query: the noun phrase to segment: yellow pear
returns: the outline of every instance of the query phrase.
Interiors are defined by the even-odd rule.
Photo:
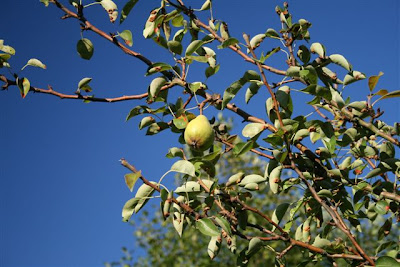
[[[184,137],[186,144],[190,146],[193,149],[199,151],[204,151],[211,147],[213,143],[214,139],[214,132],[207,118],[203,115],[199,115],[194,119],[189,122],[186,128],[184,133]]]

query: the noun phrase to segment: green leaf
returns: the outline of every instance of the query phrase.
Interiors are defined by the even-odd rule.
[[[184,174],[187,174],[193,177],[195,177],[195,169],[194,165],[190,162],[186,160],[179,160],[172,165],[171,170],[172,171]]]
[[[400,265],[400,263],[396,261],[397,260],[393,258],[388,256],[381,256],[383,257],[379,257],[375,263],[376,265],[376,267],[399,267]]]
[[[147,116],[145,117],[140,121],[139,126],[139,130],[140,130],[148,126],[149,126],[155,122],[155,119],[154,118],[150,116]]]
[[[173,123],[177,128],[181,130],[186,128],[186,127],[188,124],[188,119],[185,117],[181,116],[181,117],[173,119]]]
[[[324,249],[326,247],[330,246],[331,244],[331,242],[327,239],[322,238],[318,235],[317,235],[312,245],[316,247]]]
[[[265,36],[270,38],[279,39],[280,37],[278,33],[278,32],[271,28],[270,28],[265,32]]]
[[[286,74],[287,76],[294,77],[300,77],[300,72],[301,68],[297,66],[291,66],[287,69]]]
[[[85,89],[89,84],[92,80],[92,78],[86,77],[82,79],[81,79],[78,84],[78,89]]]
[[[132,215],[134,211],[134,209],[137,204],[139,200],[140,199],[134,198],[133,198],[129,200],[124,204],[122,211],[122,217],[124,222],[128,222]]]
[[[211,0],[206,0],[203,4],[201,8],[200,7],[200,11],[210,10],[208,9],[210,9],[212,4]]]
[[[250,141],[245,143],[243,142],[237,143],[233,149],[233,153],[237,156],[241,155],[247,152],[256,147],[256,145],[254,141],[250,140]]]
[[[143,207],[154,192],[154,189],[148,185],[147,184],[143,184],[138,190],[134,198],[131,199],[126,202],[122,210],[122,215],[124,223],[125,222],[129,221],[130,218],[134,212],[137,213]],[[150,183],[156,185],[155,181]]]
[[[220,234],[220,232],[217,226],[213,223],[211,219],[207,218],[203,218],[196,221],[196,228],[203,234],[209,236],[219,236]]]
[[[227,219],[226,219],[223,217],[219,215],[218,214],[215,218],[215,220],[218,224],[228,235],[232,235],[231,231],[230,224]]]
[[[255,183],[261,183],[266,181],[266,177],[265,179],[263,176],[255,174],[245,176],[240,182],[239,185],[241,186],[245,186],[246,184]]]
[[[295,134],[293,138],[293,142],[301,141],[304,138],[310,135],[310,133],[308,129],[302,129],[298,130]]]
[[[220,65],[216,65],[215,68],[214,68],[210,66],[205,70],[205,74],[206,78],[208,78],[215,74],[219,71],[220,67]]]
[[[231,38],[233,37],[229,38],[222,42],[221,45],[218,46],[218,49],[222,49],[228,47],[232,45],[235,45],[239,43],[239,41],[235,38]]]
[[[200,184],[194,181],[187,181],[189,182],[185,182],[182,186],[176,188],[175,193],[182,195],[186,195],[186,193],[196,193],[201,192],[201,189]]]
[[[172,147],[172,149],[171,147],[166,155],[167,158],[171,158],[178,157],[183,158],[184,155],[181,149],[177,147]]]
[[[156,122],[158,123],[153,123],[147,128],[146,135],[153,135],[157,134],[162,131],[168,128],[170,126],[167,123],[163,122]]]
[[[351,72],[345,76],[344,81],[343,79],[343,84],[346,85],[353,83],[357,81],[362,80],[366,78],[365,74],[362,73],[358,71],[353,71]]]
[[[275,194],[277,194],[279,191],[279,184],[283,166],[279,166],[275,168],[274,168],[269,175],[269,184],[271,191]]]
[[[153,63],[152,66],[148,67],[146,74],[146,76],[148,76],[156,73],[161,72],[172,69],[172,68],[173,67],[168,64],[160,62],[155,62],[157,63]]]
[[[380,175],[384,173],[385,171],[379,167],[378,167],[374,169],[367,174],[365,178],[366,179],[372,178],[378,175]]]
[[[375,103],[383,99],[398,97],[400,97],[400,90],[396,90],[398,91],[393,91],[386,94],[385,94],[374,102]]]
[[[125,44],[129,45],[127,46],[131,46],[133,45],[132,32],[129,30],[125,30],[118,35],[124,40]]]
[[[372,92],[376,86],[380,78],[384,73],[383,72],[379,72],[379,74],[375,76],[370,76],[368,80],[368,84],[370,92]]]
[[[49,0],[41,0],[39,1],[45,5],[45,7],[48,7],[49,3]]]
[[[207,250],[208,254],[212,260],[216,257],[220,249],[222,243],[222,239],[221,236],[212,236],[208,245],[208,249]],[[206,0],[209,1],[211,0]]]
[[[100,3],[108,14],[109,16],[110,22],[113,23],[115,22],[118,16],[117,5],[111,0],[101,0]]]
[[[246,91],[245,97],[246,105],[249,102],[252,97],[258,93],[259,89],[262,85],[264,83],[258,82],[251,82],[249,87]]]
[[[176,54],[177,54],[181,55],[182,53],[183,48],[181,42],[174,40],[170,40],[172,41],[168,41],[167,45],[170,51]]]
[[[249,82],[250,81],[260,81],[261,79],[260,75],[256,71],[252,70],[247,70],[242,77],[243,81]]]
[[[163,77],[158,77],[154,79],[153,79],[151,83],[150,82],[149,91],[149,97],[152,99],[154,99],[159,93],[162,87],[166,84],[167,80]]]
[[[6,45],[2,45],[0,48],[0,50],[6,53],[11,55],[15,55],[15,49],[13,47]]]
[[[246,255],[250,256],[255,254],[262,246],[262,240],[258,238],[252,238],[249,242],[248,248],[246,252]]]
[[[344,68],[349,71],[353,70],[351,65],[342,55],[338,54],[332,54],[334,55],[330,55],[329,57],[332,62]]]
[[[134,209],[134,212],[137,213],[139,212],[141,208],[145,205],[151,196],[154,192],[154,189],[150,186],[146,184],[144,184],[140,186],[135,196],[136,199],[138,199],[138,201]],[[157,183],[155,182],[150,182],[154,185],[157,185]]]
[[[124,6],[121,12],[120,20],[120,24],[124,23],[123,22],[127,17],[130,13],[132,9],[136,4],[139,1],[137,0],[128,0]]]
[[[238,172],[240,173],[237,173],[233,175],[229,178],[228,179],[228,180],[226,184],[227,187],[232,185],[235,184],[239,183],[244,176],[244,173],[242,172]]]
[[[252,138],[260,133],[265,129],[265,125],[260,123],[249,123],[243,128],[242,133],[243,136],[248,138]]]
[[[264,51],[261,55],[259,61],[262,63],[266,62],[264,61],[266,60],[274,54],[281,50],[281,48],[280,47],[276,47],[269,51],[264,55]]]
[[[89,39],[85,38],[82,39],[77,42],[77,51],[80,57],[86,60],[89,60],[93,55],[94,51],[94,47],[92,43]]]
[[[201,40],[195,40],[189,44],[186,50],[185,55],[185,56],[189,56],[191,55],[205,43]]]
[[[286,212],[290,205],[290,203],[283,203],[279,205],[274,211],[271,218],[273,222],[274,222],[279,225],[279,224],[283,218]],[[275,225],[272,230],[273,232],[275,229]]]
[[[138,172],[126,174],[124,177],[125,178],[125,182],[130,191],[132,192],[135,184],[137,180],[141,177],[141,171],[138,171]]]
[[[184,17],[180,14],[178,14],[178,15],[174,17],[171,21],[171,24],[175,27],[180,27],[184,25]]]
[[[325,56],[325,48],[322,44],[318,43],[313,43],[310,48],[311,53],[315,53],[319,55],[319,57],[324,58]]]
[[[30,82],[27,78],[23,78],[19,79],[17,78],[16,82],[21,94],[22,98],[25,98],[28,93],[29,93],[30,87]]]
[[[374,208],[377,213],[383,215],[387,213],[389,209],[389,205],[385,200],[381,200],[376,203],[375,208]]]
[[[306,46],[302,45],[300,45],[298,50],[297,55],[304,64],[306,64],[310,61],[311,55],[309,50]]]
[[[29,60],[26,65],[29,66],[38,67],[44,69],[46,69],[46,65],[41,62],[40,60],[33,58]]]
[[[206,85],[201,82],[194,82],[189,84],[189,89],[194,93],[198,92],[197,91],[197,90],[202,89],[206,89]]]
[[[251,48],[251,50],[255,50],[258,46],[260,46],[261,43],[265,38],[266,37],[265,34],[258,34],[256,35],[250,40],[250,48],[248,48],[247,51],[247,53],[250,53],[250,49]]]

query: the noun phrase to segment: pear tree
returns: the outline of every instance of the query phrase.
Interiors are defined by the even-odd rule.
[[[141,103],[129,110],[126,121],[139,118],[139,129],[150,135],[161,135],[168,130],[176,135],[176,143],[165,156],[176,160],[160,179],[148,178],[145,170],[138,170],[130,160],[122,158],[119,162],[129,171],[125,176],[126,185],[134,193],[122,208],[122,221],[127,222],[134,219],[148,203],[158,201],[161,217],[172,226],[178,236],[184,236],[186,231],[207,237],[210,241],[205,249],[211,259],[217,260],[219,249],[228,249],[234,256],[237,266],[244,266],[267,251],[273,256],[276,266],[286,266],[293,251],[301,251],[302,255],[299,266],[311,264],[329,264],[335,266],[400,266],[399,249],[400,193],[399,189],[400,161],[396,155],[399,149],[400,123],[389,124],[382,120],[383,111],[376,107],[377,102],[400,96],[400,91],[375,90],[383,73],[369,76],[351,64],[345,56],[325,47],[322,43],[312,40],[310,32],[311,22],[292,15],[286,2],[268,14],[275,13],[278,27],[270,26],[263,32],[253,35],[231,36],[228,26],[229,22],[214,17],[212,0],[187,3],[181,0],[162,0],[150,10],[141,36],[133,36],[131,31],[126,29],[116,33],[108,33],[92,23],[87,11],[92,5],[100,5],[110,23],[122,25],[135,8],[139,0],[125,0],[121,7],[111,0],[97,0],[88,5],[79,0],[39,0],[47,7],[61,10],[64,19],[76,20],[81,24],[82,37],[74,48],[83,60],[90,60],[95,54],[95,43],[84,34],[91,32],[135,59],[143,65],[143,75],[153,77],[146,90],[140,94],[108,98],[93,95],[89,77],[81,79],[75,92],[63,93],[50,86],[46,89],[38,87],[22,74],[15,74],[12,59],[16,52],[6,39],[0,41],[0,78],[4,90],[16,88],[24,99],[32,92],[88,102],[102,102],[137,101]],[[217,56],[223,52],[242,59],[247,67],[238,77],[220,77],[231,84],[224,90],[209,87],[207,79],[216,77],[223,66]],[[253,153],[263,164],[263,172],[239,171],[232,167],[230,174],[222,177],[217,167],[225,157],[239,157]],[[156,43],[171,57],[169,63],[157,61],[157,55],[141,53],[135,50],[133,38],[143,38]],[[225,113],[232,113],[243,121],[239,129],[232,129],[217,117],[206,117],[203,112],[206,108]],[[263,116],[251,114],[248,107],[236,105],[232,100],[244,93],[244,103],[251,105],[257,99],[263,98]],[[347,88],[367,78],[366,99],[352,99],[347,94]],[[191,74],[195,66],[205,66],[202,81],[193,80]],[[34,67],[46,69],[45,63],[33,57],[21,68]],[[173,187],[164,182],[164,178],[171,173],[179,174],[179,184]],[[366,227],[376,229],[376,235],[368,237],[373,243],[362,242]],[[278,66],[272,66],[271,58],[283,53],[287,58]],[[273,197],[277,200],[272,205],[262,206],[255,199]],[[293,97],[294,93],[306,95],[307,103],[300,103]],[[311,110],[310,115],[298,115],[298,109]]]

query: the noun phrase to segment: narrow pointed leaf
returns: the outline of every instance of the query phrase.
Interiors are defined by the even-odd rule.
[[[120,24],[125,20],[130,13],[132,9],[136,4],[139,1],[137,0],[131,0],[127,1],[123,8],[121,12],[120,20]]]

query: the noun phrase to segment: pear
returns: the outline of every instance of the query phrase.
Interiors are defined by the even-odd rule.
[[[204,151],[211,147],[213,143],[214,139],[214,132],[206,116],[200,115],[194,119],[189,122],[186,128],[184,133],[184,137],[186,144],[190,146],[193,149],[197,151]]]

